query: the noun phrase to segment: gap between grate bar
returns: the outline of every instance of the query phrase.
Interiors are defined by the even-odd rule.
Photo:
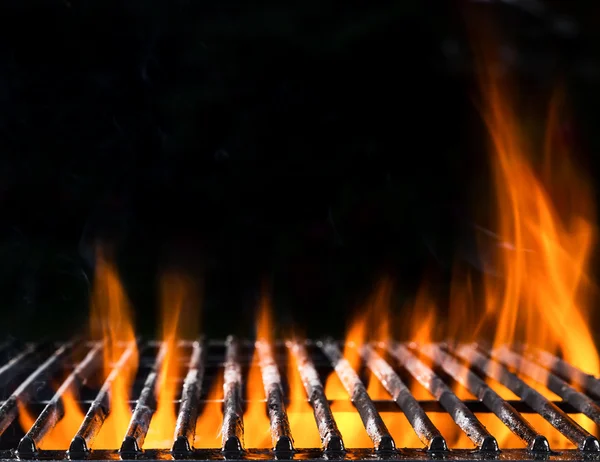
[[[501,364],[485,356],[477,350],[477,345],[460,345],[452,349],[457,355],[470,363],[487,375],[501,383],[517,395],[566,437],[576,445],[579,450],[593,452],[600,452],[600,445],[598,440],[542,395],[531,387]]]
[[[388,350],[411,375],[433,395],[450,415],[455,422],[465,433],[474,444],[482,451],[498,452],[499,448],[496,440],[487,430],[476,417],[467,407],[444,382],[441,378],[436,375],[432,370],[414,355],[409,350],[405,345],[397,343],[392,343],[388,346]]]
[[[550,451],[549,444],[545,436],[538,433],[529,422],[480,378],[450,355],[444,352],[439,345],[422,345],[420,351],[429,357],[448,374],[480,400],[518,437],[525,442],[530,451],[546,453]]]
[[[255,342],[255,347],[258,355],[267,404],[267,408],[269,416],[273,450],[277,453],[290,453],[294,450],[293,445],[293,440],[284,403],[280,374],[272,353],[271,345],[265,340],[260,339]]]
[[[195,436],[196,421],[198,417],[200,396],[202,389],[202,385],[204,373],[204,347],[200,339],[192,343],[192,352],[186,376],[183,383],[181,402],[175,428],[174,439],[172,450],[173,454],[186,454],[191,453]]]
[[[545,369],[504,346],[491,351],[491,356],[508,366],[515,368],[528,377],[545,386],[560,397],[600,426],[600,407],[589,397],[575,389],[562,379]],[[540,381],[543,376],[544,382]]]
[[[222,451],[228,454],[235,455],[239,455],[244,449],[244,431],[242,397],[242,373],[239,361],[239,343],[233,336],[229,336],[226,341],[226,355],[224,369],[224,383],[223,387],[224,393],[222,432]]]
[[[135,358],[135,353],[137,349],[137,343],[134,341],[127,344],[126,348],[106,379],[96,397],[90,406],[75,436],[71,442],[68,453],[71,458],[84,458],[101,428],[111,409],[110,392],[113,383],[122,370],[131,360]]]
[[[137,401],[125,436],[119,451],[122,457],[134,457],[141,452],[145,438],[148,432],[153,413],[156,409],[156,384],[159,377],[161,366],[167,354],[168,347],[168,343],[162,343],[152,368],[145,381],[143,388]]]
[[[37,380],[45,375],[51,376],[62,362],[67,354],[74,347],[74,342],[69,342],[61,346],[48,358],[31,374],[24,380],[4,403],[0,407],[0,435],[3,434],[17,416],[19,403],[27,403],[31,396],[31,387]]]
[[[369,368],[377,377],[396,403],[402,410],[418,437],[431,452],[448,451],[446,442],[440,432],[431,421],[423,409],[408,388],[388,363],[369,345],[364,345],[360,350],[361,355]]]
[[[64,417],[64,406],[62,402],[63,395],[69,392],[77,394],[80,388],[100,366],[101,362],[101,356],[100,354],[104,344],[100,343],[94,346],[68,376],[39,415],[32,426],[19,443],[17,451],[20,457],[32,457],[37,451],[37,447],[46,434]]]
[[[294,357],[309,401],[312,406],[315,419],[320,436],[322,448],[327,452],[340,452],[344,451],[344,445],[341,433],[338,428],[324,392],[324,389],[317,372],[312,362],[309,357],[304,345],[297,341],[287,341],[286,345]]]
[[[329,359],[333,367],[350,397],[352,402],[357,410],[369,437],[373,442],[375,450],[380,451],[392,451],[396,449],[394,441],[381,417],[377,411],[362,382],[359,377],[350,364],[343,356],[335,342],[329,340],[322,342],[318,342],[318,345]]]
[[[577,385],[585,389],[600,399],[600,380],[592,375],[585,373],[585,372],[550,353],[539,349],[525,348],[525,354],[532,359],[546,368],[567,379]]]

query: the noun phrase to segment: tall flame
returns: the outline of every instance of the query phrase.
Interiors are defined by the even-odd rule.
[[[251,448],[271,448],[270,422],[267,414],[266,399],[257,352],[255,349],[248,374],[246,386],[246,391],[247,407],[243,417],[245,432],[244,436],[246,447]],[[265,340],[271,342],[273,338],[272,330],[273,326],[271,315],[272,312],[270,299],[265,290],[262,296],[258,310],[257,329],[257,339]]]
[[[157,408],[152,418],[150,427],[144,443],[146,448],[169,448],[173,442],[173,431],[177,420],[175,405],[175,401],[180,390],[181,380],[185,372],[179,360],[178,339],[193,336],[197,333],[198,327],[197,323],[198,301],[192,283],[182,275],[174,272],[170,272],[164,275],[161,281],[162,341],[166,346],[166,352],[159,373],[156,385],[157,403]]]
[[[497,203],[497,228],[500,239],[494,253],[495,263],[503,278],[485,277],[487,315],[498,323],[493,345],[523,343],[561,355],[572,364],[596,376],[599,372],[599,358],[589,326],[590,300],[593,288],[588,276],[590,252],[595,239],[593,204],[589,187],[582,173],[577,171],[569,159],[570,149],[560,138],[561,119],[565,112],[558,92],[551,102],[545,141],[538,141],[522,132],[523,122],[518,116],[507,81],[500,76],[498,58],[494,55],[495,46],[483,40],[478,41],[486,46],[480,50],[479,71],[483,103],[482,112],[492,140],[491,155]],[[592,422],[584,418],[581,423],[593,430]],[[550,442],[556,447],[566,443],[564,439]],[[545,383],[546,377],[535,377],[537,382]],[[541,156],[542,162],[535,162]]]
[[[91,309],[91,319],[90,328],[92,338],[103,341],[105,345],[103,352],[103,378],[107,377],[111,371],[113,366],[119,359],[126,343],[135,342],[135,337],[130,310],[130,305],[113,263],[108,258],[100,247],[97,252],[94,288]],[[100,449],[107,449],[119,447],[126,432],[131,416],[131,408],[129,403],[131,387],[134,380],[138,364],[138,355],[136,351],[132,358],[117,376],[113,382],[110,390],[111,402],[110,412],[94,442],[94,447]]]

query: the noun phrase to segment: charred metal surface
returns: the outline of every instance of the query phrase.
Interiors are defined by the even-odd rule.
[[[242,374],[241,367],[239,363],[239,346],[238,341],[231,336],[226,339],[226,353],[224,372],[224,383],[223,387],[224,393],[222,435],[222,450],[229,456],[235,456],[240,454],[244,449],[244,432],[242,398]]]
[[[196,421],[198,416],[200,397],[204,372],[203,355],[203,347],[200,341],[195,341],[192,346],[192,353],[189,364],[187,374],[184,380],[181,399],[181,403],[176,424],[172,451],[178,455],[191,453],[195,434]]]
[[[0,434],[1,436],[17,416],[19,403],[28,403],[32,392],[32,388],[36,381],[44,377],[48,377],[52,375],[65,358],[67,354],[72,348],[75,343],[71,342],[62,345],[44,362],[18,386],[8,399],[1,404],[0,409]]]
[[[412,394],[408,388],[389,364],[369,345],[365,345],[360,350],[361,355],[369,368],[377,377],[388,392],[404,413],[418,437],[424,443],[428,450],[434,452],[447,451],[447,445],[445,440],[439,431],[432,422]]]
[[[296,341],[289,341],[286,345],[292,353],[296,361],[298,370],[300,374],[308,399],[312,406],[315,418],[320,435],[322,448],[328,452],[340,452],[344,450],[344,443],[325,395],[323,386],[316,370],[303,344]]]
[[[133,457],[141,452],[142,447],[149,428],[152,416],[156,408],[156,383],[159,377],[161,365],[167,353],[168,344],[164,343],[160,348],[154,364],[144,383],[143,388],[137,401],[124,439],[121,445],[120,452],[124,457]]]
[[[578,449],[587,452],[600,452],[600,445],[598,440],[542,395],[531,387],[501,364],[485,356],[477,350],[477,345],[460,345],[452,350],[458,355],[492,378],[501,383],[517,395],[566,437],[576,445]]]
[[[406,346],[398,343],[389,344],[388,350],[394,357],[398,359],[399,363],[409,371],[411,375],[435,397],[451,416],[456,423],[465,433],[474,444],[482,451],[498,452],[499,448],[496,440],[487,430],[475,416],[443,381],[425,364],[412,354]]]
[[[254,344],[258,355],[267,404],[267,409],[270,421],[270,426],[273,448],[275,452],[283,454],[291,453],[293,450],[293,440],[284,403],[283,389],[281,384],[281,380],[277,365],[273,356],[270,344],[264,340],[259,340]]]
[[[104,382],[98,394],[91,404],[77,433],[71,442],[68,452],[71,458],[84,458],[87,454],[110,411],[110,389],[113,383],[126,365],[133,359],[137,348],[136,342],[131,342],[127,347]]]
[[[331,341],[319,342],[319,345],[330,361],[360,416],[366,430],[374,445],[375,451],[395,451],[395,443],[385,424],[377,411],[362,382],[359,377],[350,364],[343,356],[335,342]]]
[[[554,355],[542,350],[531,348],[526,348],[524,354],[528,357],[570,382],[583,388],[600,399],[600,380],[592,375],[586,373]]]
[[[584,394],[578,391],[566,382],[554,374],[505,347],[501,347],[491,352],[492,357],[511,367],[518,369],[521,373],[546,386],[553,392],[596,423],[600,425],[600,407],[590,398]]]
[[[400,451],[389,453],[378,453],[368,449],[349,449],[342,455],[334,457],[325,454],[319,449],[297,450],[293,460],[323,462],[334,460],[342,460],[370,462],[380,460],[396,460],[409,462],[441,460],[449,462],[469,461],[486,462],[496,461],[529,462],[544,460],[550,461],[580,462],[598,459],[576,450],[567,450],[551,454],[546,457],[541,458],[526,450],[506,450],[497,454],[491,453],[483,454],[477,451],[460,449],[450,451],[439,457],[434,457],[427,451],[415,449],[404,449]],[[220,449],[197,449],[191,454],[181,460],[206,461],[222,460],[239,461],[246,461],[251,460],[275,462],[279,460],[271,450],[249,449],[237,458],[225,459]],[[122,459],[130,462],[142,460],[149,462],[156,461],[174,460],[170,450],[145,450],[144,454],[134,459]],[[99,450],[93,450],[87,459],[72,459],[73,462],[88,460],[99,461],[114,461],[121,460],[117,451]],[[36,459],[47,461],[63,461],[64,451],[40,451]],[[5,460],[15,460],[13,454],[9,451],[0,451],[0,459]]]
[[[33,425],[19,443],[17,451],[20,457],[32,457],[37,451],[37,446],[50,429],[51,430],[64,415],[64,408],[62,400],[64,394],[70,392],[76,395],[81,386],[86,383],[90,376],[100,365],[102,344],[98,344],[93,347],[79,364],[74,369],[65,380],[45,407],[36,420]]]
[[[549,452],[550,448],[547,439],[533,428],[529,422],[525,419],[478,376],[460,363],[453,357],[445,352],[437,345],[424,345],[419,350],[434,360],[442,369],[479,399],[517,436],[524,442],[531,451],[542,452]]]

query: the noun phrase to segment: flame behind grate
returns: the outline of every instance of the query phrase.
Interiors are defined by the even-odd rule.
[[[158,448],[145,444],[157,406],[156,383],[170,379],[158,377],[169,344],[162,342],[140,342],[137,346],[121,344],[122,354],[104,383],[96,383],[104,344],[96,342],[69,342],[62,344],[4,345],[0,380],[3,394],[0,409],[0,447],[8,457],[31,458],[105,458],[110,452],[126,459],[156,452],[170,457],[203,458],[250,458],[254,455],[303,458],[302,453],[356,458],[360,451],[403,458],[444,453],[459,459],[475,459],[487,454],[501,458],[515,450],[523,460],[551,454],[547,427],[553,427],[571,449],[560,452],[567,458],[600,455],[600,442],[573,419],[572,414],[581,414],[596,424],[600,423],[600,408],[594,400],[600,398],[600,382],[558,358],[534,348],[490,347],[474,344],[447,345],[386,342],[365,344],[356,349],[361,359],[361,367],[352,367],[343,355],[341,345],[329,339],[321,342],[277,341],[242,342],[230,337],[225,341],[179,341],[175,346],[178,361],[187,368],[187,376],[175,384],[177,417],[169,448]],[[131,396],[131,420],[120,447],[98,447],[103,424],[110,412],[110,385],[138,347],[140,362]],[[243,389],[252,360],[257,361],[265,389],[264,411],[266,426],[244,425],[244,411],[248,406]],[[288,365],[296,369],[302,381],[307,406],[313,413],[312,419],[296,419],[285,410],[298,408],[289,402]],[[370,448],[361,448],[354,437],[336,425],[336,415],[342,411],[354,414],[368,438]],[[472,446],[471,451],[449,448],[444,427],[437,424],[441,415],[453,420]],[[494,414],[517,439],[521,446],[499,447],[497,435],[486,429],[487,416]],[[329,374],[337,375],[347,394],[347,399],[328,400],[323,385]],[[364,378],[369,371],[387,392],[387,399],[373,399],[368,393]],[[301,434],[313,430],[321,443],[311,448],[295,448],[294,433]],[[431,394],[431,399],[417,400],[405,383],[414,379]],[[562,400],[551,401],[531,380],[542,376],[537,369],[544,369],[547,379],[543,386]],[[268,449],[255,448],[245,442],[258,440],[257,435],[268,435]],[[455,381],[478,399],[460,399],[456,393]],[[504,399],[496,383],[511,391],[519,399]],[[335,401],[337,412],[332,412],[330,402]],[[383,420],[388,415],[401,418]],[[538,418],[548,423],[541,427]],[[299,441],[313,441],[302,436]]]

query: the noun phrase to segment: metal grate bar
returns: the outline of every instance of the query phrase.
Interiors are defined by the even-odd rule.
[[[173,453],[180,454],[191,453],[195,434],[195,430],[199,409],[199,403],[204,372],[203,347],[200,341],[195,341],[192,346],[192,351],[187,374],[184,380],[181,401],[174,436],[174,442],[172,448]]]
[[[125,436],[120,449],[120,453],[126,457],[133,456],[141,452],[144,440],[147,434],[153,414],[156,408],[156,384],[158,380],[161,366],[167,353],[168,347],[168,343],[163,343],[160,348],[153,366],[144,383],[144,385],[136,404]]]
[[[84,458],[101,428],[110,411],[111,406],[110,399],[110,390],[113,383],[124,368],[135,356],[137,345],[135,341],[128,344],[125,350],[106,379],[96,397],[91,404],[77,433],[71,442],[68,453],[73,458]]]
[[[600,397],[600,380],[592,375],[586,373],[578,368],[555,356],[545,351],[528,347],[525,351],[525,355],[529,357],[546,368],[565,378],[569,381],[585,389],[597,397]]]
[[[270,344],[264,340],[259,340],[255,342],[255,347],[258,354],[267,404],[273,447],[273,451],[281,453],[293,452],[293,440],[284,403],[281,379],[276,363],[273,356]]]
[[[496,439],[492,436],[476,417],[467,407],[441,379],[426,365],[410,352],[406,346],[395,342],[388,347],[389,351],[400,363],[404,367],[409,371],[411,375],[435,397],[451,416],[456,423],[480,450],[485,451],[497,452],[499,450]]]
[[[0,377],[3,377],[14,369],[28,358],[39,349],[37,344],[27,344],[23,351],[22,351],[12,358],[5,364],[0,367]],[[0,349],[3,350],[9,347],[13,342],[6,342]]]
[[[64,407],[62,401],[63,395],[68,392],[78,393],[81,385],[85,384],[92,374],[100,367],[100,354],[104,345],[97,343],[67,377],[38,417],[31,428],[21,440],[18,446],[18,453],[20,457],[32,457],[37,451],[37,446],[43,438],[64,416]]]
[[[460,357],[464,359],[489,376],[501,383],[517,395],[533,409],[543,417],[582,451],[600,451],[598,440],[542,395],[527,384],[517,376],[510,372],[507,368],[478,352],[476,345],[460,345],[452,350]]]
[[[328,402],[325,395],[323,386],[316,370],[303,344],[297,341],[289,341],[286,345],[293,355],[310,403],[311,403],[321,440],[322,448],[327,452],[339,452],[344,451],[344,445],[343,440]]]
[[[575,389],[562,379],[538,365],[521,356],[505,347],[501,347],[491,352],[492,357],[511,367],[516,368],[525,375],[540,383],[562,398],[576,409],[591,419],[597,424],[600,424],[600,407],[589,397]],[[543,384],[541,381],[542,377],[546,380]]]
[[[0,434],[1,436],[14,420],[17,415],[19,402],[24,403],[28,402],[31,396],[32,386],[39,378],[46,376],[51,376],[62,362],[67,354],[72,348],[74,344],[72,341],[61,346],[44,362],[31,374],[24,380],[4,403],[0,407]]]
[[[447,451],[447,444],[440,432],[431,421],[423,409],[408,388],[388,363],[369,345],[366,345],[361,348],[360,352],[370,370],[375,374],[382,384],[390,394],[392,398],[402,410],[418,437],[426,446],[431,452]]]
[[[239,361],[239,342],[231,336],[226,339],[226,358],[224,372],[224,397],[222,431],[222,450],[225,452],[238,454],[242,452],[244,448],[244,432],[242,398],[242,376],[241,367]]]
[[[377,411],[362,382],[359,377],[350,364],[342,355],[337,345],[332,341],[319,342],[319,345],[330,361],[359,414],[367,432],[374,444],[374,448],[378,451],[390,451],[395,450],[395,443],[385,424]]]
[[[475,396],[481,400],[514,434],[524,441],[529,449],[536,452],[549,452],[550,448],[547,439],[541,435],[509,404],[503,399],[479,377],[460,363],[453,357],[445,352],[437,345],[423,345],[420,350],[431,359],[456,381],[466,388]]]

